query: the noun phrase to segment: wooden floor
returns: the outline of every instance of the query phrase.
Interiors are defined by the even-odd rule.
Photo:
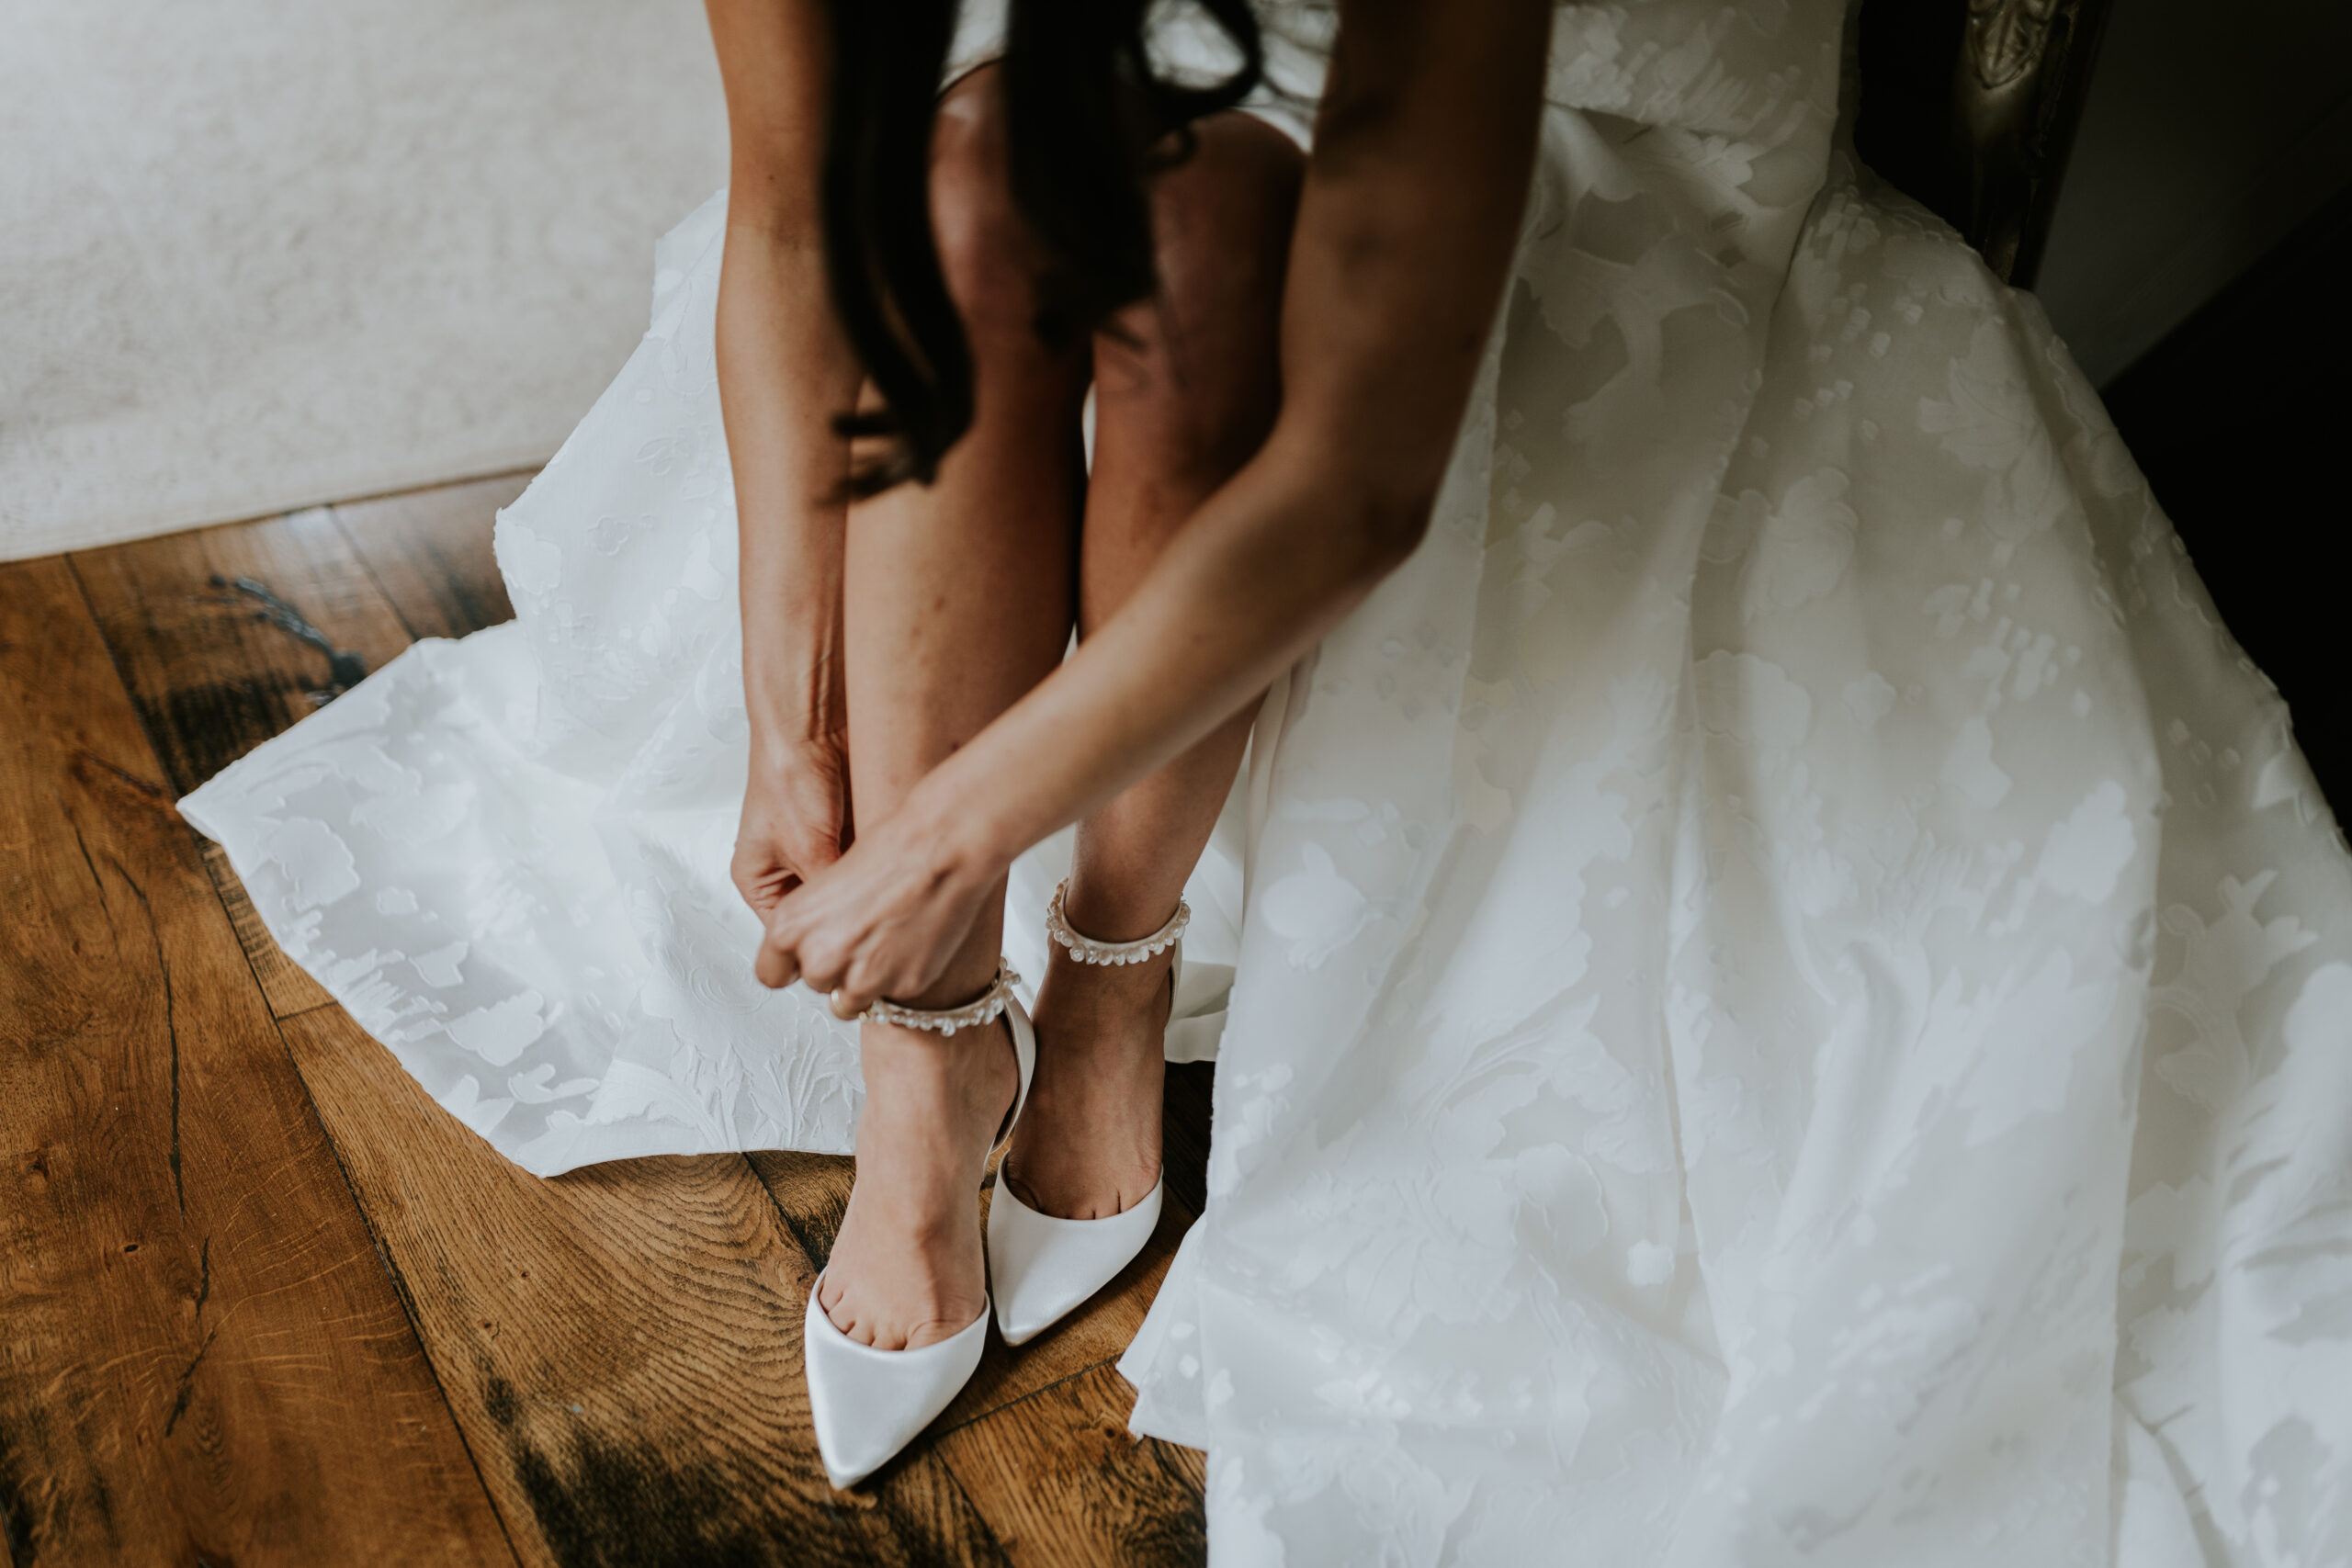
[[[1130,1392],[1113,1369],[1203,1197],[1207,1069],[1171,1070],[1168,1213],[1150,1250],[1085,1313],[1015,1353],[992,1339],[979,1375],[930,1432],[866,1489],[834,1494],[818,1466],[799,1372],[801,1303],[826,1255],[852,1179],[849,1160],[779,1153],[624,1162],[544,1181],[519,1172],[447,1115],[271,944],[220,854],[176,817],[175,798],[419,637],[460,636],[512,615],[490,554],[491,513],[521,490],[520,475],[0,567],[0,1535],[12,1564],[520,1564],[1146,1563],[1202,1559],[1201,1456],[1125,1433]]]

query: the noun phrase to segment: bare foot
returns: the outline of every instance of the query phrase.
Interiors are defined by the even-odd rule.
[[[1001,1173],[1024,1203],[1043,1213],[1067,1219],[1107,1218],[1142,1201],[1160,1177],[1165,1031],[1172,1004],[1170,953],[1133,965],[1082,964],[1055,948],[1035,1014],[1039,1056],[1035,1079]]]
[[[856,1134],[857,1172],[852,1195],[820,1282],[820,1305],[833,1324],[853,1340],[884,1349],[915,1348],[950,1337],[977,1320],[988,1306],[978,1201],[980,1175],[999,1129],[1012,1102],[1019,1080],[1008,1023],[947,1036],[870,1022],[862,1025],[861,1052],[866,1095]]]

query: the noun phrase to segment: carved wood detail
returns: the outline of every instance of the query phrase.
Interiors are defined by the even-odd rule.
[[[2022,287],[2030,285],[2038,263],[2108,11],[2108,0],[1967,0],[1966,24],[1953,86],[1953,128],[1964,170],[1965,215],[1953,215],[1996,272]]]

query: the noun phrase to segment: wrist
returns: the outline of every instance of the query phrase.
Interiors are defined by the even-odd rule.
[[[812,653],[783,659],[747,660],[745,676],[746,712],[754,755],[789,756],[820,747],[837,747],[845,727],[845,701],[837,679],[837,666],[828,654]]]
[[[831,740],[807,738],[797,733],[763,733],[755,727],[751,738],[747,790],[755,795],[783,784],[795,789],[810,778],[836,778],[846,784],[845,751],[838,738]]]
[[[1006,874],[1020,848],[1007,850],[988,829],[988,814],[971,798],[940,787],[943,769],[936,769],[906,795],[891,820],[895,829],[907,833],[918,846],[935,886],[944,890],[969,892],[983,889]]]

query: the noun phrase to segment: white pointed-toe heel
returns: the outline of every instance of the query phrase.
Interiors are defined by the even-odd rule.
[[[1041,1333],[1094,1295],[1142,1251],[1156,1228],[1162,1205],[1164,1178],[1136,1204],[1114,1215],[1092,1220],[1069,1220],[1044,1214],[1021,1202],[1005,1183],[1000,1169],[989,1212],[988,1236],[995,1314],[1005,1343],[1016,1347]]]
[[[884,1350],[851,1339],[831,1322],[813,1286],[804,1323],[804,1360],[812,1422],[822,1463],[831,1484],[842,1489],[852,1488],[894,1457],[944,1409],[970,1379],[982,1356],[989,1314],[987,1309],[970,1325],[946,1339],[913,1349]]]
[[[987,1240],[995,1314],[1003,1340],[1016,1347],[1044,1331],[1100,1291],[1145,1248],[1157,1225],[1163,1201],[1164,1174],[1142,1200],[1114,1216],[1075,1221],[1044,1214],[1023,1203],[1011,1190],[1000,1164],[989,1209]],[[1170,1007],[1182,967],[1182,936],[1190,918],[1189,907],[1182,901],[1164,927],[1136,942],[1112,943],[1085,937],[1069,926],[1065,910],[1067,880],[1057,891],[1047,911],[1047,933],[1079,963],[1116,965],[1141,963],[1171,947]]]
[[[835,1326],[820,1303],[822,1274],[811,1289],[804,1322],[804,1370],[817,1445],[826,1473],[835,1488],[851,1488],[888,1462],[945,1408],[969,1380],[981,1358],[991,1312],[985,1301],[979,1317],[944,1340],[911,1349],[885,1350],[853,1340]],[[1018,977],[1002,963],[989,992],[965,1007],[933,1011],[877,1001],[863,1017],[951,1035],[962,1029],[985,1027],[1006,1017],[1016,1053],[1018,1085],[1014,1104],[991,1145],[991,1154],[1010,1134],[1026,1100],[1035,1066],[1035,1038],[1027,1016],[1010,989]]]

